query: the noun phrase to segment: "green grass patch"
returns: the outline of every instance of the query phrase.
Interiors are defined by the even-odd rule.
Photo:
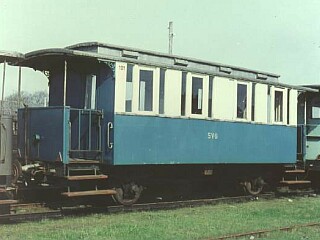
[[[214,206],[206,206],[164,211],[117,214],[95,214],[83,217],[70,217],[59,220],[49,220],[11,225],[0,225],[0,239],[57,239],[61,240],[66,239],[133,239],[208,239],[224,235],[258,230],[275,228],[313,222],[320,222],[320,198],[295,198],[291,203],[288,199],[268,200],[262,200],[238,204],[222,204]],[[287,232],[277,232],[264,235],[258,239],[319,239],[315,236],[320,236],[320,230],[316,227],[311,228],[297,229]]]

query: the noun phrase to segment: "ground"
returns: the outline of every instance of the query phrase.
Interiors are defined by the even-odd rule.
[[[270,229],[312,222],[320,222],[320,197],[305,197],[303,198],[285,198],[273,200],[258,200],[245,203],[225,204],[221,204],[213,206],[206,206],[173,210],[114,214],[93,214],[89,216],[81,217],[70,217],[59,220],[46,220],[39,222],[34,222],[11,225],[0,225],[0,239],[69,239],[140,239],[213,239],[220,236],[236,233],[246,232],[264,229]],[[291,231],[285,232],[276,232],[265,235],[251,237],[251,239],[320,239],[320,227],[310,227],[308,228],[297,228]]]

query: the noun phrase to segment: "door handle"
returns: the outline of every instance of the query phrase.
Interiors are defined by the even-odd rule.
[[[113,144],[110,139],[111,135],[111,131],[113,128],[113,124],[112,122],[108,122],[107,127],[107,145],[108,149],[111,149],[109,150],[113,149]]]

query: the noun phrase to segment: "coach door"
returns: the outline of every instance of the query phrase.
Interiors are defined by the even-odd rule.
[[[99,70],[99,77],[97,83],[97,90],[96,97],[97,109],[103,111],[103,118],[101,126],[102,132],[101,130],[102,138],[102,153],[103,157],[102,161],[105,163],[113,163],[114,134],[114,114],[115,80],[114,67],[115,63],[108,62],[100,63]]]

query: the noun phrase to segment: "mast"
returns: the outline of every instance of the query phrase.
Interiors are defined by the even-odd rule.
[[[169,54],[172,55],[173,51],[173,36],[174,38],[173,29],[173,23],[171,20],[169,23],[169,28],[168,26],[169,32]]]

